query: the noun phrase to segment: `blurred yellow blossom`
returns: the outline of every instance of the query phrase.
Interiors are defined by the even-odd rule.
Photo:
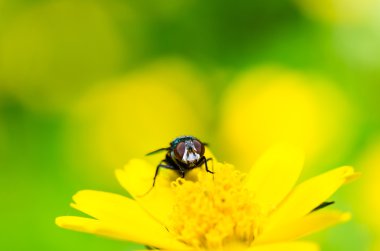
[[[241,166],[248,166],[252,163],[252,159],[256,157],[266,148],[279,141],[290,142],[305,148],[309,160],[314,161],[322,156],[326,162],[339,159],[347,151],[346,147],[352,139],[354,124],[352,120],[354,111],[342,93],[327,82],[323,80],[297,72],[274,67],[267,67],[248,71],[240,76],[226,93],[222,109],[220,139],[230,159]],[[343,126],[350,123],[350,127]]]
[[[380,179],[380,139],[379,135],[373,138],[367,149],[363,151],[363,154],[357,163],[360,165],[363,170],[366,170],[366,175],[363,176],[362,185],[362,191],[358,196],[362,202],[358,208],[361,212],[361,217],[365,219],[365,223],[372,229],[373,236],[372,237],[374,241],[371,244],[371,250],[375,251],[379,250],[380,244],[379,237],[380,239],[380,201],[379,197],[380,185],[379,181]]]
[[[73,216],[64,216],[56,218],[56,223],[61,227],[123,240],[132,241],[163,250],[240,250],[269,251],[292,250],[307,251],[318,250],[317,244],[295,240],[349,219],[351,214],[335,211],[313,210],[326,200],[342,185],[355,178],[356,174],[352,167],[347,166],[338,168],[310,179],[294,187],[303,166],[303,156],[298,148],[278,146],[271,149],[259,159],[247,175],[235,170],[232,165],[215,162],[215,175],[198,170],[198,179],[193,181],[181,178],[174,181],[161,179],[149,194],[141,196],[151,185],[154,167],[142,159],[133,159],[121,170],[116,170],[117,177],[122,186],[133,196],[134,200],[120,195],[92,190],[82,190],[73,197],[72,207],[94,218],[88,218]]]
[[[297,5],[308,15],[312,16],[314,18],[327,22],[335,24],[357,24],[363,23],[373,18],[376,12],[380,11],[380,6],[379,1],[375,0],[365,0],[361,1],[349,0],[296,0]]]
[[[167,144],[168,139],[185,133],[196,135],[207,140],[205,131],[209,122],[210,103],[207,99],[207,91],[202,85],[203,80],[189,64],[173,59],[165,59],[152,64],[125,77],[108,82],[92,90],[82,97],[76,105],[72,107],[67,137],[68,141],[68,149],[74,161],[90,161],[87,165],[93,167],[89,171],[93,172],[96,166],[107,167],[113,169],[126,163],[128,159],[138,156],[144,156],[147,152]],[[154,163],[159,160],[154,155],[151,159]],[[109,169],[104,172],[109,173]]]

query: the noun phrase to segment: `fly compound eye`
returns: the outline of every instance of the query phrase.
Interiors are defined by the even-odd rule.
[[[186,148],[185,142],[182,142],[178,143],[174,150],[174,153],[176,157],[178,160],[182,160],[183,156],[185,152],[185,148]]]
[[[204,155],[205,150],[204,143],[203,145],[200,141],[196,140],[193,140],[193,143],[196,150],[199,155],[202,156]]]

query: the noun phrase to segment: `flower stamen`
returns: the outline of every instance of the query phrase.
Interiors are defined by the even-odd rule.
[[[173,182],[172,186],[176,196],[176,203],[172,211],[169,229],[178,239],[187,244],[199,249],[219,249],[231,242],[239,241],[250,245],[259,232],[263,221],[266,218],[264,213],[254,199],[254,195],[244,187],[244,174],[235,170],[233,166],[224,164],[220,168],[218,172],[213,176],[203,172],[198,173],[198,181],[190,181],[180,178]]]

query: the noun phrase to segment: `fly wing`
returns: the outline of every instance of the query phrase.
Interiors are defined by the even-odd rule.
[[[149,156],[163,151],[167,151],[171,149],[169,148],[161,148],[159,149],[158,149],[146,154],[146,156]]]

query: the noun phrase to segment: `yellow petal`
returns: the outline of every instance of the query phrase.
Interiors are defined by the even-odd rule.
[[[255,242],[258,243],[268,243],[279,242],[292,241],[302,237],[322,230],[336,224],[343,222],[348,221],[351,217],[349,213],[345,213],[330,211],[316,211],[318,212],[311,213],[304,217],[291,222],[280,225],[277,226],[259,236]]]
[[[262,205],[266,206],[270,209],[275,207],[289,192],[292,188],[297,180],[302,169],[304,158],[303,152],[299,149],[289,145],[283,144],[279,144],[269,150],[257,161],[248,174],[246,184],[247,188],[255,193],[257,202]]]
[[[64,216],[56,218],[56,224],[60,227],[72,230],[89,233],[121,240],[131,241],[147,245],[165,249],[174,248],[177,250],[189,250],[189,248],[183,244],[171,238],[168,234],[166,235],[162,233],[155,233],[151,232],[149,228],[143,225],[128,224],[125,222],[112,222],[99,220],[80,217],[74,216]]]
[[[106,192],[90,190],[81,190],[73,196],[74,203],[71,204],[72,207],[89,215],[96,219],[104,221],[121,222],[126,223],[129,225],[144,226],[150,230],[158,232],[162,231],[167,232],[164,227],[155,220],[138,205],[136,201],[121,195]]]
[[[354,179],[358,175],[352,167],[345,166],[330,171],[310,179],[295,187],[292,191],[273,213],[270,218],[268,224],[268,229],[276,225],[283,224],[294,220],[300,218],[309,213],[315,208],[325,201],[343,184]]]
[[[121,170],[116,170],[116,175],[119,182],[136,200],[143,208],[157,220],[161,223],[165,225],[168,221],[169,214],[171,213],[174,203],[174,196],[171,189],[170,184],[177,176],[177,175],[174,171],[163,168],[161,168],[154,187],[152,190],[153,179],[156,168],[145,161],[140,159],[133,159]]]
[[[245,250],[248,251],[318,251],[319,249],[318,245],[314,243],[310,242],[286,242],[282,243],[275,243],[273,244],[253,246]]]

